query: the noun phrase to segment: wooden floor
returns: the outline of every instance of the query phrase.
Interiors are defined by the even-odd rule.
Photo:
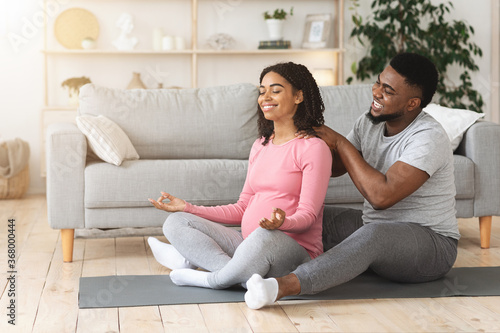
[[[89,239],[75,239],[74,263],[63,263],[59,232],[49,228],[46,215],[46,202],[44,196],[29,196],[21,200],[0,200],[0,264],[1,270],[0,289],[0,332],[134,332],[337,332],[500,332],[500,297],[480,297],[413,299],[390,299],[323,301],[281,301],[273,306],[257,311],[248,309],[244,303],[211,304],[79,310],[77,303],[79,278],[83,276],[138,274],[168,274],[168,270],[156,264],[144,237]],[[478,222],[473,219],[460,221],[461,239],[459,243],[459,253],[456,266],[500,266],[500,218],[495,217],[493,223],[493,235],[489,251],[479,249]],[[8,281],[9,271],[7,259],[8,221],[11,217],[15,219],[15,247],[17,259],[15,289]],[[16,292],[15,304],[16,308],[15,327],[9,324],[8,307],[12,298],[9,294],[9,289]]]

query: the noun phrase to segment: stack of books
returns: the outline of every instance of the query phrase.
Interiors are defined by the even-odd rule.
[[[287,49],[291,48],[291,43],[290,41],[278,40],[272,40],[270,41],[261,41],[260,40],[258,49]]]

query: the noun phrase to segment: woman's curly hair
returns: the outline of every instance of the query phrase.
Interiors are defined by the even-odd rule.
[[[319,89],[315,80],[307,68],[303,65],[290,62],[280,63],[265,68],[260,75],[260,83],[268,72],[273,72],[279,74],[292,85],[294,92],[302,90],[303,94],[303,101],[299,104],[296,112],[293,118],[295,125],[299,131],[304,131],[310,135],[316,135],[313,127],[317,127],[324,124],[324,119],[323,114],[325,107]],[[259,135],[265,139],[262,144],[266,146],[274,130],[274,122],[266,119],[259,105],[258,108],[258,116],[259,114],[258,125]]]

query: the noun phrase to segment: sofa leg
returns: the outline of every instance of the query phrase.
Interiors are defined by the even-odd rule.
[[[479,217],[480,237],[480,242],[481,248],[486,249],[490,248],[491,229],[492,223],[492,216],[481,216],[483,217]]]
[[[66,262],[72,262],[73,253],[74,235],[74,229],[61,229],[62,250],[63,252],[63,261]]]

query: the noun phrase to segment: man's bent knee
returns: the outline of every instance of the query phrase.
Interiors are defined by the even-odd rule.
[[[392,243],[395,241],[393,237],[398,234],[394,233],[395,225],[405,225],[402,223],[392,223],[376,222],[372,222],[366,224],[355,232],[363,238],[368,239],[372,241],[376,241],[377,244],[381,244]],[[409,228],[406,232],[410,232]]]

